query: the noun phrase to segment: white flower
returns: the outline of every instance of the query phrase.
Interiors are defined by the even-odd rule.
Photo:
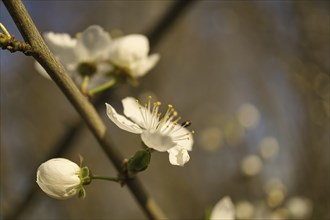
[[[79,176],[81,169],[77,164],[69,160],[62,158],[56,158],[47,161],[39,166],[37,173],[37,178],[36,182],[43,191],[50,196],[57,199],[66,199],[70,198],[74,196],[82,189],[82,185],[81,180]]]
[[[137,78],[142,76],[146,74],[149,70],[155,66],[159,59],[159,55],[155,54],[148,56],[149,50],[149,41],[145,36],[136,34],[126,36],[114,39],[111,45],[110,55],[110,59],[113,64],[120,68],[125,70],[132,78]]]
[[[227,196],[223,198],[218,202],[217,202],[212,211],[210,216],[210,220],[234,220],[235,213],[235,209],[231,199]]]
[[[101,74],[104,78],[106,73],[110,71],[113,68],[105,62],[108,60],[111,41],[109,33],[105,32],[101,27],[96,25],[92,25],[82,32],[77,35],[77,38],[71,38],[69,34],[63,33],[57,33],[49,32],[44,34],[45,41],[51,50],[63,65],[66,69],[72,78],[78,83],[81,83],[82,75],[78,69],[83,65],[90,65],[90,68],[92,68],[94,76]],[[38,63],[36,69],[43,75],[48,76],[43,69]],[[99,81],[101,77],[91,77],[91,84],[97,84],[97,82],[93,83],[93,79]]]
[[[120,128],[129,132],[137,134],[141,134],[141,138],[145,145],[151,148],[161,152],[167,151],[169,154],[169,160],[171,164],[182,166],[190,159],[188,151],[192,150],[193,140],[192,133],[188,131],[185,127],[191,124],[187,122],[182,125],[177,123],[180,118],[177,114],[172,105],[169,105],[165,114],[161,118],[161,113],[158,111],[161,104],[160,102],[154,102],[152,107],[151,104],[151,97],[148,97],[148,104],[144,105],[145,106],[140,105],[138,101],[131,97],[127,97],[122,102],[125,116],[122,115],[118,114],[112,106],[106,103],[108,117]],[[132,120],[130,120],[125,117],[126,116]]]

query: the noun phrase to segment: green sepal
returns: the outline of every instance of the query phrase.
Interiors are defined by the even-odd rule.
[[[79,191],[78,196],[79,198],[83,198],[83,200],[86,196],[86,191],[82,186],[81,189]]]
[[[86,166],[84,167],[82,167],[80,171],[79,175],[81,182],[82,185],[87,185],[92,182],[90,181],[92,180],[90,174],[89,168]]]
[[[83,76],[90,76],[94,75],[97,71],[97,65],[95,63],[91,62],[83,62],[79,63],[79,64],[77,68],[77,72]]]
[[[203,220],[210,220],[211,215],[212,211],[212,209],[213,208],[210,207],[206,208],[205,212],[204,210]]]
[[[133,157],[131,157],[128,161],[128,169],[129,173],[135,173],[140,172],[146,169],[147,169],[151,159],[151,154],[149,150],[140,150],[136,152]]]

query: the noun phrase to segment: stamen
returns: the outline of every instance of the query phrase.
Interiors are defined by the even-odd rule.
[[[144,127],[147,128],[146,119],[144,113],[144,109],[142,109],[143,107],[139,104],[139,108],[141,116],[142,116]],[[137,103],[139,103],[139,102],[137,99]]]
[[[181,120],[181,117],[179,117],[172,123],[176,123],[176,125],[178,121]]]
[[[181,140],[189,140],[190,139],[189,136],[190,133],[186,133],[175,137],[174,138],[176,141]]]
[[[156,127],[158,120],[158,116],[157,118],[158,113],[158,109],[159,109],[160,102],[154,102],[153,105],[153,107],[151,115],[152,119],[151,118],[151,123],[150,123],[152,128]]]
[[[161,102],[157,101],[151,103],[152,97],[147,95],[147,103],[141,105],[137,99],[136,101],[139,105],[140,112],[142,116],[143,121],[145,129],[151,129],[156,132],[158,131],[163,135],[171,135],[175,142],[176,141],[191,140],[191,135],[195,133],[194,131],[190,132],[185,132],[179,130],[185,128],[191,125],[191,121],[184,121],[182,124],[177,122],[182,119],[178,114],[178,112],[174,109],[173,105],[169,104],[165,113],[162,118],[162,113],[158,111],[161,105]]]
[[[187,127],[191,125],[192,124],[191,121],[186,121],[182,123],[181,122],[181,126],[186,128]]]

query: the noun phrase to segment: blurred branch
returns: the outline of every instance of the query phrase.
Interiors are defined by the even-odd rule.
[[[6,7],[12,17],[24,39],[31,47],[34,52],[33,57],[40,63],[78,112],[87,125],[89,129],[93,134],[106,154],[111,160],[118,171],[122,170],[122,164],[123,158],[118,150],[114,148],[111,142],[105,126],[94,108],[80,92],[66,72],[63,67],[55,58],[46,45],[21,0],[3,0]],[[150,206],[149,203],[151,199],[146,193],[139,180],[135,179],[132,181],[128,181],[128,186],[149,219],[157,219],[164,218],[163,213],[159,211],[159,208],[152,208],[155,206]]]
[[[197,2],[196,0],[185,0],[183,1],[175,1],[168,11],[165,14],[157,23],[153,28],[148,31],[146,35],[148,36],[151,45],[155,47],[155,46],[165,34],[168,30],[178,18],[184,14],[184,11],[188,9],[188,7],[192,5],[192,3]]]

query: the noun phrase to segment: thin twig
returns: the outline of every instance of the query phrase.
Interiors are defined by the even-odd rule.
[[[14,52],[22,52],[27,55],[32,55],[33,52],[31,46],[27,43],[19,41],[16,40],[14,36],[8,36],[8,32],[6,33],[0,33],[0,47],[5,50],[8,50],[13,53]]]
[[[66,72],[63,67],[55,58],[46,45],[22,2],[19,0],[3,0],[4,3],[7,9],[14,20],[20,32],[27,43],[30,44],[34,52],[33,56],[43,67],[72,104],[85,122],[95,137],[106,154],[111,160],[118,171],[120,172],[122,164],[123,158],[118,150],[113,147],[105,126],[101,119],[94,108],[80,92]],[[153,201],[146,193],[139,180],[135,179],[128,182],[128,186],[149,219],[163,219],[165,217],[158,207],[155,208],[149,205],[150,201]]]

